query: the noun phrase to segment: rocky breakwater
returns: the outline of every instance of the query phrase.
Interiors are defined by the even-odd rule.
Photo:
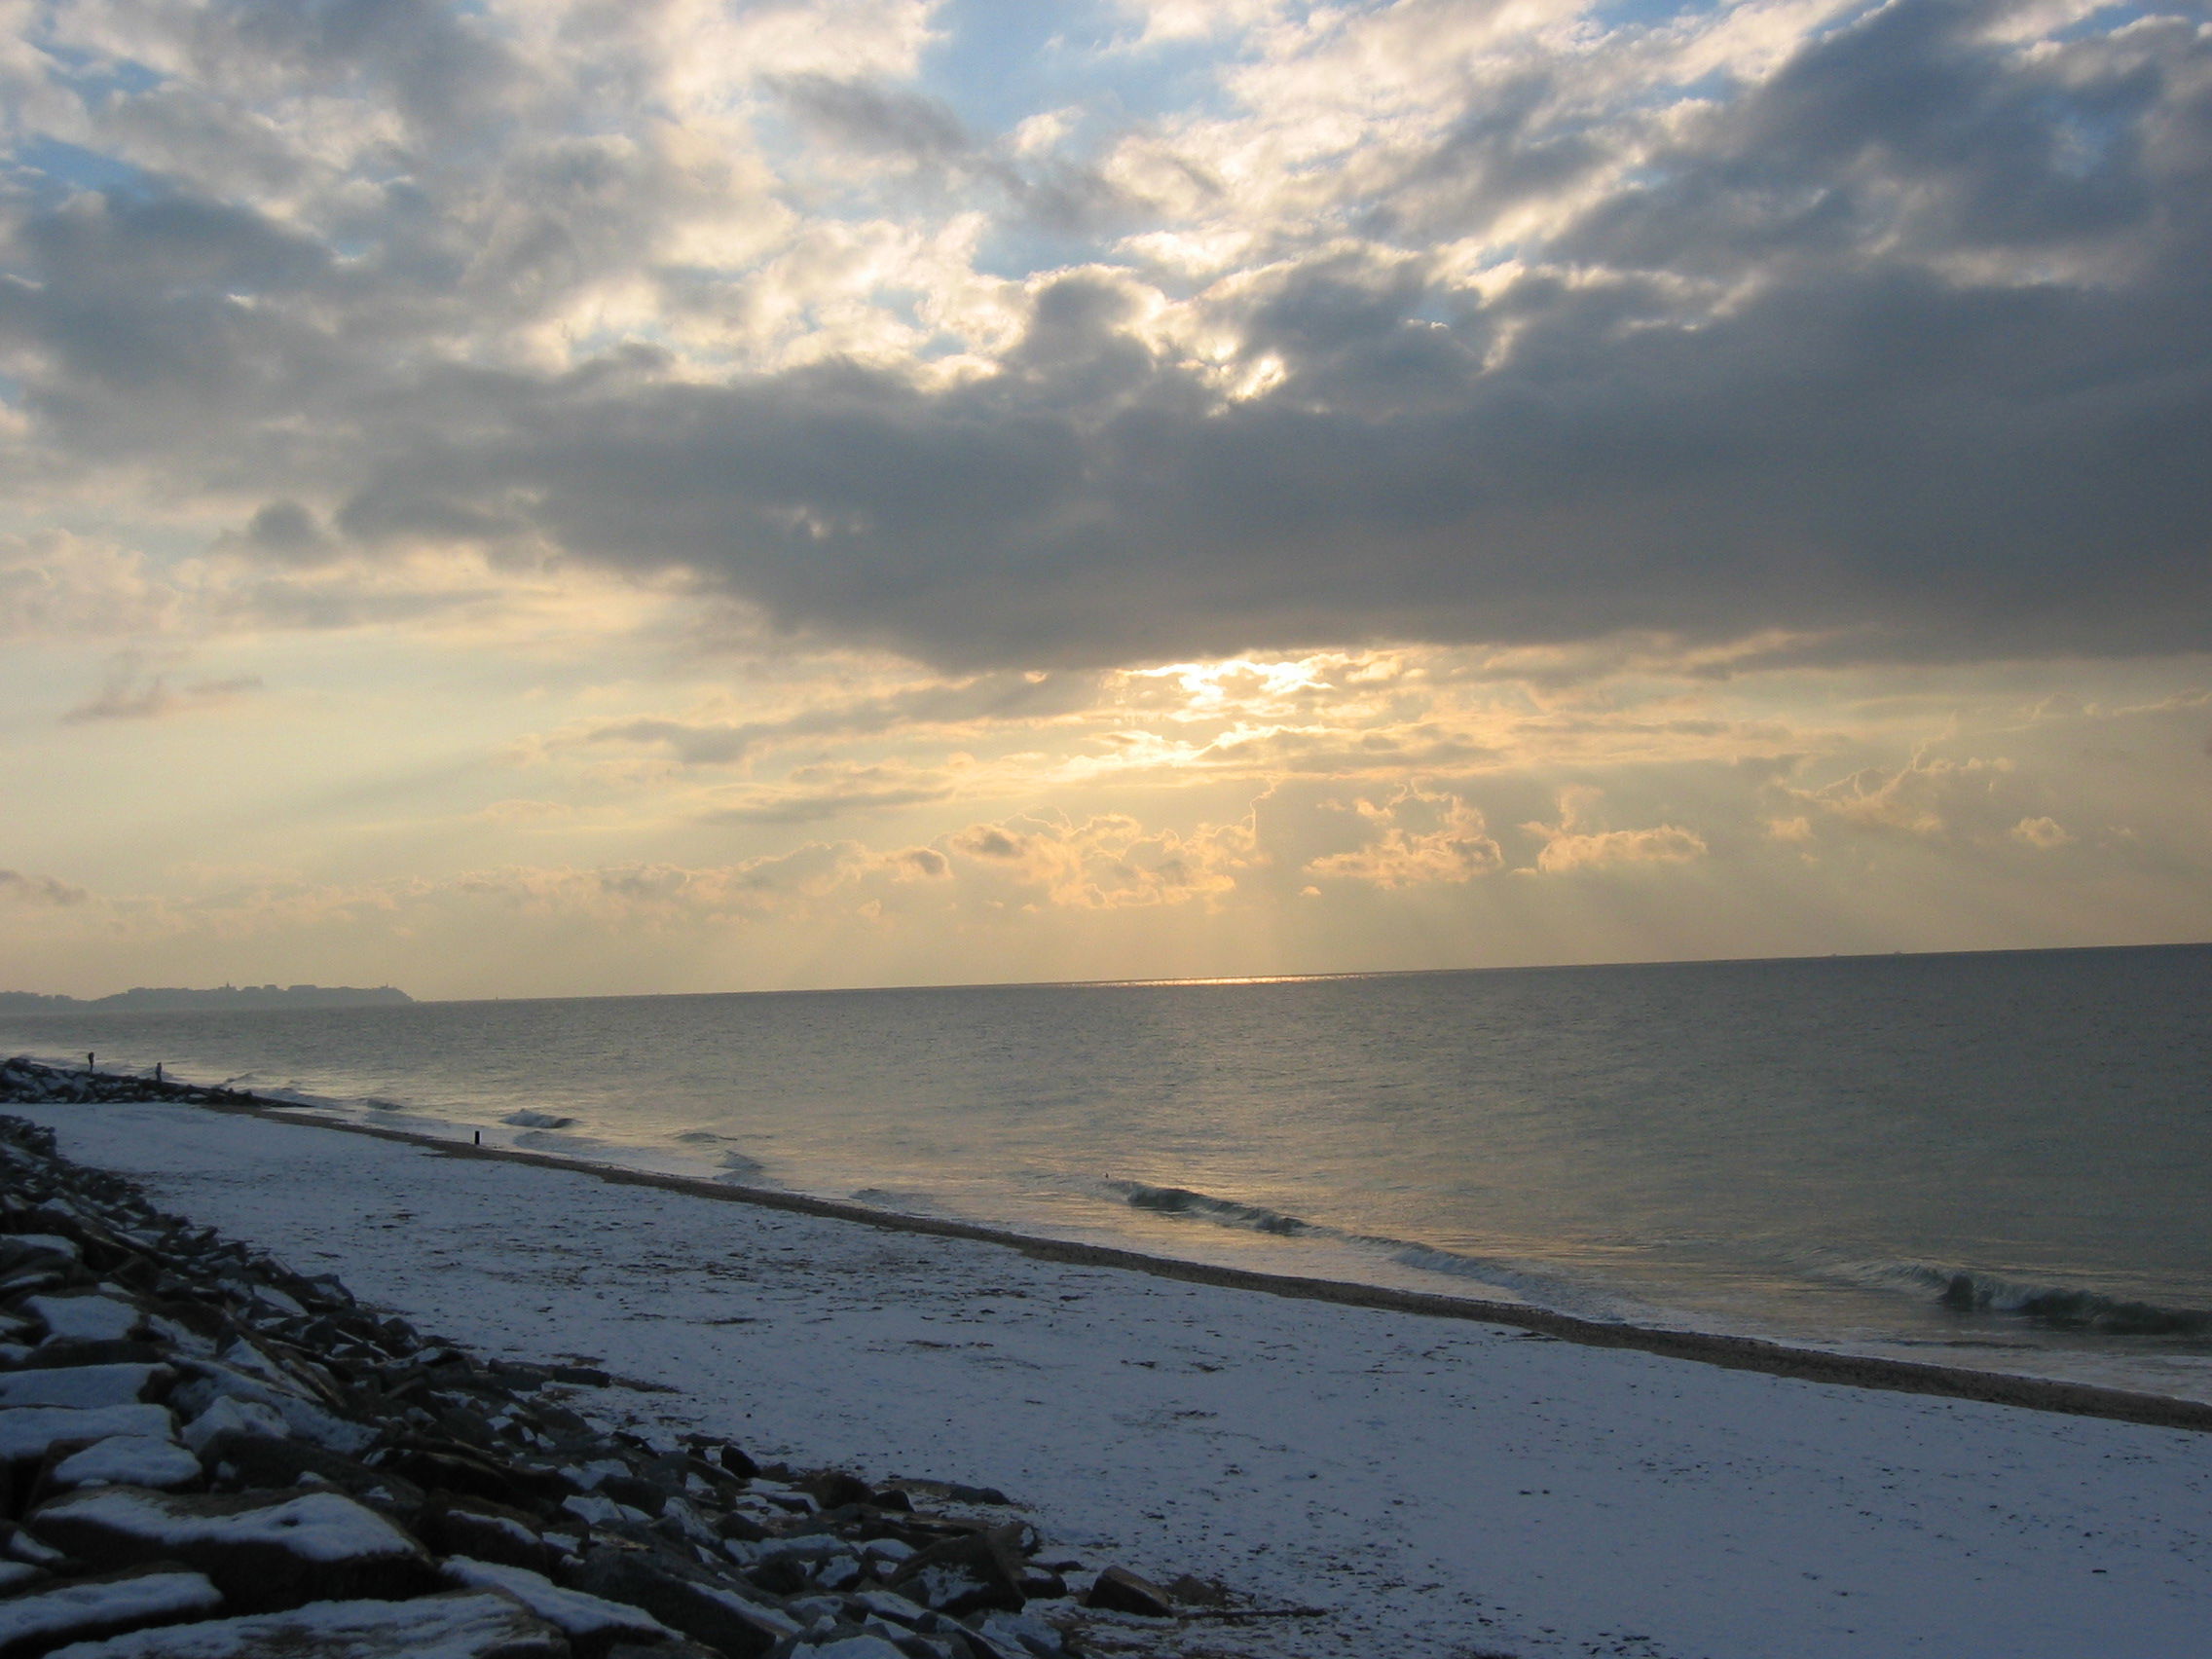
[[[17,1118],[0,1123],[0,1659],[263,1659],[309,1654],[383,1659],[1059,1659],[1082,1649],[1180,1652],[1177,1597],[1117,1567],[1094,1573],[1052,1552],[997,1493],[918,1481],[877,1489],[848,1474],[757,1464],[736,1445],[607,1430],[563,1402],[610,1380],[592,1371],[482,1360],[356,1303],[335,1276],[309,1277],[154,1207],[131,1183],[59,1159],[51,1131]],[[10,1063],[0,1064],[0,1099],[166,1098],[180,1087]],[[1177,1586],[1186,1602],[1212,1597],[1196,1583]]]

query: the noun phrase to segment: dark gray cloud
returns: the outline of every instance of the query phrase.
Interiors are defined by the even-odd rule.
[[[895,87],[811,74],[787,77],[777,83],[795,117],[810,133],[834,143],[868,151],[901,155],[919,163],[953,164],[969,162],[983,150],[953,110],[941,100]]]
[[[910,806],[936,803],[949,798],[953,792],[948,786],[920,784],[883,784],[866,769],[823,786],[756,793],[703,814],[703,822],[721,825],[790,827],[892,811]]]
[[[967,181],[992,187],[1005,198],[1017,223],[1064,234],[1101,231],[1130,218],[1135,206],[1089,163],[1064,156],[1022,157],[1007,144],[972,130],[944,100],[874,81],[837,78],[817,73],[777,77],[772,83],[809,143],[894,162],[939,190]]]
[[[27,874],[14,869],[0,868],[0,901],[32,905],[66,907],[84,903],[91,897],[86,890],[63,882],[52,876]]]
[[[1087,665],[1350,640],[1562,641],[1637,628],[1704,639],[1794,629],[1833,658],[2188,650],[2212,635],[2212,43],[2182,18],[2074,32],[2028,53],[1991,26],[2003,6],[1901,0],[1812,41],[1759,85],[1725,89],[1524,256],[1525,276],[1482,295],[1454,283],[1427,244],[1500,209],[1599,176],[1618,142],[1541,74],[1486,83],[1448,134],[1216,306],[1244,368],[1279,377],[1243,401],[1149,329],[1127,280],[1096,270],[1045,285],[997,374],[932,388],[902,369],[832,360],[772,374],[702,375],[655,344],[617,344],[564,374],[442,349],[468,320],[540,318],[607,274],[686,185],[646,147],[538,128],[498,144],[519,71],[459,21],[491,96],[484,113],[371,7],[276,9],[262,30],[274,57],[399,87],[413,144],[444,144],[478,189],[513,189],[500,214],[443,225],[430,167],[368,190],[349,241],[158,182],[20,214],[7,237],[0,328],[46,441],[62,456],[165,466],[251,502],[245,542],[279,564],[325,556],[319,513],[357,554],[442,540],[543,551],[737,597],[797,633],[885,646],[956,669]],[[905,92],[817,78],[782,82],[786,102],[841,143],[984,174],[993,152],[944,107]],[[733,758],[771,733],[670,729],[610,734]]]
[[[237,676],[221,679],[197,678],[178,682],[174,673],[181,659],[177,653],[152,658],[138,651],[117,652],[98,691],[63,716],[65,723],[119,719],[153,719],[217,707],[264,689],[258,676]]]
[[[1042,719],[1090,709],[1096,702],[1097,677],[1078,674],[1031,675],[1012,671],[983,675],[963,682],[921,686],[884,696],[814,706],[780,719],[745,722],[692,722],[656,719],[610,722],[591,729],[587,741],[659,745],[687,765],[726,765],[745,760],[764,747],[829,737],[862,737],[921,727]]]

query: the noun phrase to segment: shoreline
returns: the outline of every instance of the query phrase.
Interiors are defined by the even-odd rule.
[[[178,1103],[422,1147],[446,1156],[511,1162],[588,1175],[618,1185],[634,1185],[921,1235],[959,1238],[1010,1249],[1040,1261],[1121,1271],[1226,1289],[1513,1328],[1594,1348],[1618,1349],[1811,1382],[1972,1402],[2197,1432],[2212,1432],[2212,1404],[2094,1384],[1796,1346],[1769,1340],[1589,1319],[1538,1307],[1230,1267],[1090,1243],[1047,1237],[984,1224],[889,1211],[817,1196],[646,1170],[516,1148],[478,1146],[431,1134],[317,1115],[321,1109],[271,1102],[249,1094]]]
[[[645,1172],[324,1121],[286,1107],[124,1099],[16,1105],[81,1161],[139,1181],[163,1204],[309,1272],[339,1271],[368,1303],[498,1363],[596,1372],[574,1404],[637,1435],[716,1435],[799,1466],[844,1468],[879,1487],[918,1476],[1004,1493],[1056,1547],[1167,1583],[1182,1574],[1234,1590],[1239,1604],[1302,1615],[1206,1627],[1190,1659],[1467,1659],[1471,1651],[1538,1659],[1853,1659],[1871,1651],[1905,1659],[2171,1659],[2200,1640],[2212,1556],[2200,1520],[2212,1495],[2212,1443],[2201,1432],[1671,1358],[1621,1345],[1641,1333],[1599,1327],[1603,1345],[1555,1340],[1513,1308],[1359,1306],[1357,1288],[1255,1279],[940,1222]],[[319,1122],[351,1135],[299,1136],[284,1125]]]

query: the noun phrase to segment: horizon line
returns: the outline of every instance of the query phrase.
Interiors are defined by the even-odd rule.
[[[1131,989],[1221,987],[1459,975],[1594,971],[1627,968],[1675,968],[1957,957],[2212,948],[2212,939],[2077,945],[1982,947],[1963,949],[1829,952],[1803,955],[1695,957],[1401,969],[1347,970],[1306,973],[988,981],[920,982],[894,984],[645,992],[608,992],[414,999],[416,1006],[495,1002],[618,1000],[669,997],[793,996],[870,994],[899,991]]]

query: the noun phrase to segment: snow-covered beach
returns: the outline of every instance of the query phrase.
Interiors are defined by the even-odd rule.
[[[2176,1659],[2199,1651],[2212,1587],[2212,1437],[2202,1432],[1826,1383],[1556,1341],[1502,1327],[1179,1280],[688,1193],[177,1104],[11,1107],[56,1129],[66,1155],[141,1179],[158,1199],[494,1355],[585,1360],[648,1388],[609,1387],[594,1401],[600,1415],[725,1433],[797,1460],[1001,1488],[1068,1546],[1164,1579],[1185,1572],[1228,1584],[1258,1608],[1326,1610],[1204,1629],[1204,1651],[1289,1655],[1617,1654],[1749,1659],[1878,1653]]]

